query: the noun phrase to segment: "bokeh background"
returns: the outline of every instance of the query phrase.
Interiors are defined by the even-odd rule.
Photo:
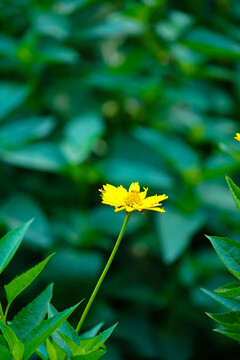
[[[239,352],[238,344],[212,332],[213,323],[203,312],[218,310],[217,304],[199,288],[212,289],[232,280],[203,234],[228,236],[238,240],[240,233],[240,222],[224,178],[227,173],[239,184],[239,144],[232,138],[240,128],[238,121],[240,100],[240,4],[238,0],[138,0],[55,0],[0,0],[0,193],[0,229],[2,234],[25,221],[35,218],[19,251],[1,279],[1,285],[55,250],[55,255],[42,274],[38,283],[20,297],[10,313],[10,317],[50,282],[55,282],[53,303],[60,311],[89,296],[114,244],[125,215],[113,212],[113,208],[101,204],[98,189],[107,182],[128,187],[134,180],[149,188],[149,195],[166,193],[169,197],[165,204],[166,213],[133,214],[120,250],[85,323],[85,329],[102,321],[108,326],[120,322],[108,344],[107,360],[141,360],[236,359]],[[84,305],[71,318],[71,324],[76,325]]]

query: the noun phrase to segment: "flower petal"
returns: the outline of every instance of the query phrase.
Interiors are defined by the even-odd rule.
[[[145,199],[147,194],[148,188],[144,188],[144,191],[140,192],[140,194],[139,194],[142,200],[144,200]]]
[[[168,198],[168,195],[167,197],[164,193],[164,195],[157,195],[145,198],[143,201],[143,205],[141,206],[145,209],[147,209],[151,207],[155,207],[160,205],[160,202]]]
[[[103,189],[98,190],[101,192],[102,199],[102,203],[114,206],[123,206],[124,204],[123,198],[127,195],[127,190],[122,186],[116,187],[112,185],[109,184],[103,185]]]
[[[134,191],[140,192],[140,187],[138,182],[134,182],[136,183],[132,183],[129,188],[129,192]]]

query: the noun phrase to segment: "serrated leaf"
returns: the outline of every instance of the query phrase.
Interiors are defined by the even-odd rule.
[[[240,242],[235,241],[228,238],[224,238],[213,236],[207,236],[207,237],[211,242],[215,250],[220,258],[224,264],[233,275],[239,280],[240,278]]]
[[[30,331],[27,335],[23,337],[22,341],[25,345],[25,348],[23,360],[27,360],[46,339],[65,321],[72,313],[77,307],[79,304],[76,305],[58,314],[53,317],[46,320],[42,320],[39,325]]]
[[[240,311],[233,311],[226,313],[214,314],[210,313],[206,313],[210,318],[224,326],[226,328],[233,331],[240,332]]]
[[[78,345],[80,345],[80,338],[78,334],[74,328],[66,321],[59,327],[58,331],[60,331],[68,336]],[[60,314],[59,313],[55,307],[51,304],[49,304],[48,309],[48,315],[50,318],[58,314]],[[79,306],[83,301],[82,299],[79,303]],[[55,335],[54,333],[53,336]]]
[[[80,341],[78,335],[75,330],[66,320],[59,328],[58,330],[61,331],[69,337],[76,345],[80,345]],[[52,337],[55,342],[65,353],[68,357],[72,357],[72,353],[71,351],[66,343],[58,333],[56,330],[52,335]],[[58,312],[51,304],[48,307],[48,314],[49,318],[51,318],[59,313]]]
[[[235,283],[235,282],[233,283],[229,283],[231,284],[224,285],[216,289],[215,292],[216,293],[219,295],[226,297],[233,297],[240,296],[240,283]]]
[[[234,311],[238,311],[240,308],[240,300],[238,299],[233,299],[225,298],[213,292],[203,288],[201,290],[206,294],[212,298],[225,307],[229,309]]]
[[[32,283],[35,279],[41,272],[44,268],[50,259],[53,255],[53,254],[49,256],[44,260],[35,266],[19,276],[18,276],[7,285],[4,286],[8,302],[9,306],[15,298]]]
[[[233,198],[235,202],[238,212],[240,212],[240,189],[232,180],[232,179],[226,176],[226,179],[231,192]]]
[[[82,340],[81,343],[81,347],[83,347],[86,353],[92,351],[90,352],[97,350],[104,345],[105,341],[109,338],[112,333],[117,325],[117,322],[116,324],[91,339]]]
[[[110,328],[106,330],[94,337],[95,338],[81,340],[80,345],[80,346],[76,345],[70,337],[58,331],[59,335],[61,336],[68,346],[74,356],[85,355],[99,350],[103,347],[105,342],[109,337],[117,325],[117,323]]]
[[[44,291],[24,308],[20,311],[17,314],[12,321],[10,325],[11,329],[16,333],[17,337],[21,340],[23,336],[29,332],[41,322],[44,318],[47,313],[47,307],[52,297],[53,284],[50,284]]]
[[[214,329],[214,331],[226,336],[234,340],[239,341],[240,341],[240,333],[233,333],[226,330],[216,329]]]
[[[6,234],[0,241],[0,272],[1,274],[11,260],[20,245],[27,230],[33,220],[31,220],[16,229],[15,229]]]

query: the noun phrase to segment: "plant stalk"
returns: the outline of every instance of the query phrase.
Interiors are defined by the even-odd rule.
[[[77,326],[76,331],[79,333],[90,308],[94,300],[103,281],[108,271],[117,251],[120,244],[127,225],[130,217],[131,213],[127,213],[126,216],[120,232],[114,247],[107,263],[98,281],[90,298],[83,313]]]

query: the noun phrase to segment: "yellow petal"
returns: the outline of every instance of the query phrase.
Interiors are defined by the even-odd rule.
[[[161,212],[165,212],[166,211],[162,208],[156,207],[152,207],[150,208],[145,208],[145,210],[149,210]]]
[[[239,141],[240,141],[240,133],[236,133],[236,136],[234,138]]]
[[[134,182],[136,183],[132,183],[129,188],[129,192],[134,191],[140,192],[140,187],[138,183],[139,182]]]
[[[150,207],[152,207],[159,206],[161,201],[162,201],[168,198],[168,195],[167,197],[164,193],[164,195],[157,195],[145,198],[143,201],[143,205],[142,207],[146,209]]]
[[[117,187],[114,186],[109,184],[105,184],[107,185],[103,185],[103,189],[98,190],[101,192],[102,200],[103,203],[106,204],[114,206],[120,206],[124,205],[124,201],[123,199],[127,194],[127,190],[121,186]]]
[[[147,194],[148,188],[144,188],[144,191],[143,192],[139,192],[141,193],[139,194],[142,200],[144,200],[145,199]]]

